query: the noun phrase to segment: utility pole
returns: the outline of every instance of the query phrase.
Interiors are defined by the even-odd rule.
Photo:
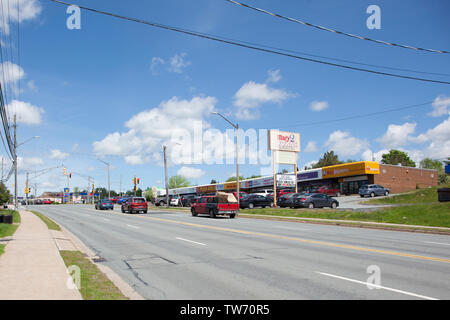
[[[110,163],[106,162],[102,160],[98,159],[98,160],[106,165],[107,165],[108,171],[108,199],[110,199],[111,198],[110,193]]]
[[[166,197],[166,207],[169,207],[169,202],[168,185],[168,180],[167,169],[167,165],[166,146],[163,146],[164,161],[165,175],[165,179]]]
[[[2,169],[1,173],[2,171],[1,176],[1,180],[3,183],[4,173],[4,159],[2,155]]]
[[[14,114],[14,155],[13,153],[14,159],[14,172],[15,177],[14,190],[14,204],[16,212],[18,208],[17,197],[17,188],[18,190],[17,183],[17,167],[18,169],[17,162],[17,151],[16,153],[17,147],[17,139],[16,130],[17,132],[16,114]]]
[[[119,197],[122,197],[122,173],[120,176],[120,184]]]
[[[28,186],[29,174],[27,171],[26,176],[26,187],[25,185],[26,191],[25,189],[26,193],[26,210],[28,210],[28,189],[29,191]]]

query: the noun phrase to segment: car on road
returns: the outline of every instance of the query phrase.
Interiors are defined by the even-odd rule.
[[[339,202],[331,197],[325,194],[321,193],[306,193],[298,197],[294,197],[294,198],[289,208],[310,208],[308,209],[328,207],[335,209],[339,206]]]
[[[196,216],[199,214],[208,214],[211,218],[215,218],[219,215],[227,215],[231,218],[235,218],[237,213],[239,212],[239,207],[235,198],[233,197],[236,202],[224,201],[222,197],[214,196],[202,196],[196,202],[192,204],[191,209],[192,216]]]
[[[120,197],[113,197],[110,199],[113,204],[117,204],[118,200],[120,200]]]
[[[248,194],[248,195],[242,198],[239,203],[241,209],[242,208],[247,208],[252,209],[255,207],[260,207],[264,208],[266,207],[270,207],[273,205],[273,201],[271,199],[259,194]]]
[[[371,184],[367,185],[363,185],[359,190],[359,195],[362,197],[368,196],[373,197],[378,196],[376,195],[383,196],[388,196],[390,192],[390,190],[389,189],[384,187],[377,184]]]
[[[148,203],[145,198],[141,197],[131,197],[121,204],[121,212],[123,213],[127,212],[132,213],[138,213],[140,212],[147,213],[148,209]]]
[[[117,204],[121,204],[130,198],[131,197],[123,197],[119,198],[116,202]]]
[[[322,187],[318,187],[312,188],[311,192],[314,193],[320,193],[325,194],[329,196],[333,196],[338,197],[341,195],[341,190],[338,188],[334,188],[330,186],[320,186]]]
[[[95,205],[95,209],[98,210],[112,210],[114,209],[114,205],[111,200],[107,199],[105,199],[98,201]]]

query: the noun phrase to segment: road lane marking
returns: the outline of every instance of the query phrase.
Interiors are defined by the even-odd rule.
[[[450,246],[450,244],[446,243],[432,242],[425,241],[425,243],[435,244],[444,245]]]
[[[126,224],[128,225],[126,226],[133,228],[139,229],[141,228],[133,225]]]
[[[405,291],[387,287],[379,285],[374,285],[374,284],[356,280],[344,277],[316,271],[316,273],[323,275],[340,279],[361,284],[368,286],[370,286],[377,289],[382,289],[394,292],[412,296],[428,300],[439,300],[439,299],[422,295],[417,294]]]
[[[351,245],[347,245],[336,243],[316,240],[312,240],[294,237],[249,231],[206,225],[192,223],[167,219],[152,217],[138,217],[140,218],[158,221],[168,222],[170,223],[179,224],[201,228],[223,231],[243,234],[260,236],[269,238],[289,240],[310,244],[314,244],[332,247],[348,249],[359,251],[376,253],[410,258],[417,259],[441,262],[450,263],[450,259],[444,258],[425,256],[387,250],[362,247]]]
[[[111,221],[109,219],[105,218],[102,219],[105,221]]]
[[[206,244],[194,241],[189,240],[187,239],[176,237],[176,239],[189,242],[205,246]]]

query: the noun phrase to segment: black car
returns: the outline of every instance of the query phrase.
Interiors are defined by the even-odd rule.
[[[289,207],[292,199],[298,193],[291,193],[283,195],[278,198],[277,199],[277,206],[282,207],[280,208]]]
[[[36,205],[42,205],[43,203],[41,199],[37,199],[35,202]]]
[[[190,207],[199,197],[196,195],[183,195],[182,194],[181,199],[182,206],[186,207]]]
[[[261,195],[255,194],[249,194],[240,199],[240,208],[249,208],[251,209],[255,207],[260,207],[264,208],[267,207],[271,207],[273,203],[273,200],[267,197]]]
[[[294,198],[290,206],[292,208],[309,208],[311,209],[316,208],[327,207],[336,208],[339,206],[339,202],[332,198],[327,195],[319,193],[304,194]]]

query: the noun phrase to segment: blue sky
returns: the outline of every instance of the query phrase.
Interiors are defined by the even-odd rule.
[[[302,149],[298,159],[300,168],[317,160],[327,150],[335,150],[342,160],[379,158],[384,151],[393,148],[405,150],[418,162],[426,156],[439,159],[450,155],[450,91],[448,85],[393,78],[337,68],[232,46],[82,11],[80,30],[68,30],[66,7],[49,1],[21,0],[24,20],[20,24],[20,66],[23,70],[20,97],[11,90],[9,100],[21,100],[8,110],[19,115],[18,142],[37,135],[41,138],[25,143],[18,152],[20,158],[19,192],[23,191],[24,173],[64,164],[73,175],[71,186],[87,187],[85,176],[94,177],[97,186],[107,186],[106,166],[97,157],[111,163],[111,188],[117,190],[122,175],[122,189],[130,189],[133,175],[140,177],[141,187],[162,186],[164,174],[160,157],[163,143],[175,148],[171,136],[181,128],[190,131],[194,122],[200,121],[204,127],[224,132],[231,127],[211,111],[221,112],[244,129],[263,128],[300,132]],[[222,0],[109,1],[98,0],[75,3],[128,16],[206,33],[312,54],[370,64],[438,73],[450,74],[449,55],[416,51],[377,44],[318,30],[246,9]],[[449,1],[288,1],[246,1],[246,3],[295,18],[343,31],[382,40],[433,49],[450,50]],[[170,159],[169,176],[183,172],[193,183],[208,184],[212,178],[222,182],[234,173],[234,164],[190,164]],[[60,168],[33,180],[38,186],[38,192],[59,190],[67,184]],[[353,120],[306,126],[294,125],[335,119],[417,104],[431,102],[424,106]],[[381,10],[381,30],[369,30],[366,25],[368,5],[377,4]],[[17,54],[17,22],[13,18],[9,37],[2,27],[2,42],[7,43],[11,36],[12,50]],[[241,166],[241,175],[261,174],[261,166],[246,163]],[[410,75],[448,81],[450,76],[404,73]],[[11,63],[18,64],[16,55]],[[12,177],[6,185],[12,186]]]

